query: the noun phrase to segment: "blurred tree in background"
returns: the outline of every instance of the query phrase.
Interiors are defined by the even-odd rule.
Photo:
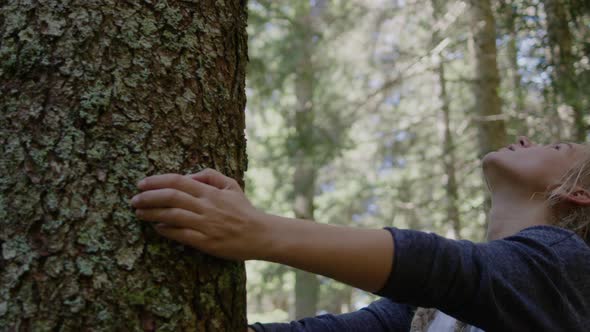
[[[250,166],[247,176],[249,196],[258,207],[273,213],[314,219],[318,222],[365,227],[397,226],[436,232],[444,236],[480,241],[484,239],[487,199],[486,185],[481,175],[480,158],[488,152],[514,142],[517,135],[526,135],[536,142],[547,143],[563,140],[581,142],[588,141],[590,94],[590,5],[584,0],[478,0],[460,1],[424,0],[356,0],[274,1],[250,0],[249,5],[249,64],[247,79],[247,129]],[[325,312],[338,313],[356,310],[376,298],[372,295],[325,278],[306,275],[276,264],[248,261],[248,321],[284,321]]]

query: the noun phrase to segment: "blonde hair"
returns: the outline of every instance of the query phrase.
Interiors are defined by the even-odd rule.
[[[578,186],[590,192],[590,145],[585,145],[585,156],[573,166],[562,178],[559,186],[549,192],[547,199],[554,212],[552,224],[571,230],[581,237],[586,243],[590,245],[590,206],[573,205],[565,206],[560,203],[564,202],[563,197],[573,192],[577,186]]]

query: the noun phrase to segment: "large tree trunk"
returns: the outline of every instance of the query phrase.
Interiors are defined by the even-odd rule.
[[[243,264],[216,259],[160,237],[147,224],[136,220],[129,204],[129,198],[137,192],[135,183],[146,175],[168,172],[187,173],[207,167],[215,168],[241,181],[246,167],[244,128],[246,43],[245,27],[247,14],[245,1],[168,1],[122,2],[110,0],[68,2],[4,1],[0,10],[0,136],[2,158],[0,165],[0,324],[3,330],[34,331],[156,331],[240,331],[245,329],[245,275]]]
[[[544,0],[545,10],[547,17],[547,28],[550,51],[550,61],[553,66],[552,78],[554,87],[561,102],[562,103],[571,107],[574,115],[574,129],[571,139],[580,142],[585,142],[588,128],[584,119],[585,111],[582,105],[574,67],[575,59],[572,49],[572,37],[569,25],[569,20],[563,0]]]

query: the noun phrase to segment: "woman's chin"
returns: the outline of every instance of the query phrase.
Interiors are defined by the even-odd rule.
[[[482,170],[486,176],[494,177],[500,174],[505,174],[511,166],[510,166],[515,160],[507,153],[515,153],[507,149],[503,150],[493,151],[486,154],[482,159]]]
[[[501,156],[501,154],[505,153],[504,151],[500,150],[496,151],[492,151],[486,154],[482,159],[482,164],[484,167],[489,164],[497,161]]]

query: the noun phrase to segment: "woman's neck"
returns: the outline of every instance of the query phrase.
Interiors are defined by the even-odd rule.
[[[492,206],[488,215],[488,223],[487,240],[489,241],[506,237],[517,233],[522,229],[536,225],[548,225],[550,220],[551,211],[546,202],[545,197],[541,194],[534,195],[504,191],[495,191],[492,195]]]

